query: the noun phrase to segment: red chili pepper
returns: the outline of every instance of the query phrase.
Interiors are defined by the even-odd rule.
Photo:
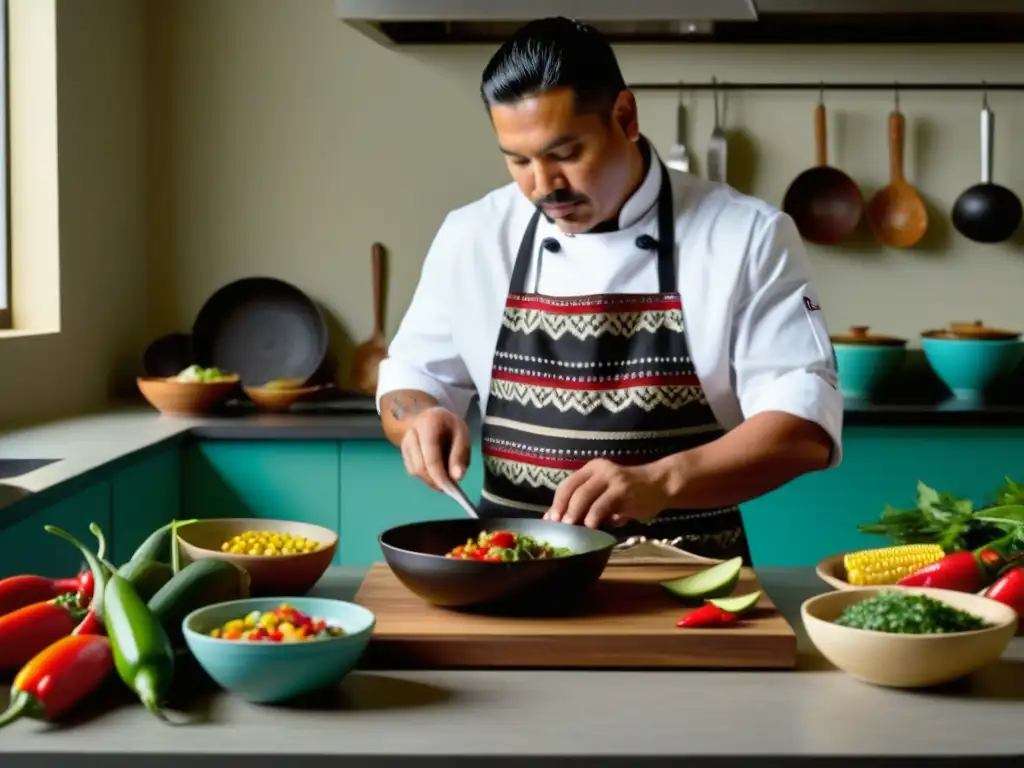
[[[82,577],[54,579],[36,575],[17,575],[0,580],[0,617],[32,604],[53,599],[67,593],[77,593],[83,589]]]
[[[77,606],[75,595],[69,593],[53,600],[35,603],[0,617],[0,670],[17,668],[31,660],[34,656],[56,641],[71,634],[85,617],[85,612]]]
[[[675,626],[686,628],[705,627],[726,626],[736,623],[737,615],[722,609],[712,603],[705,604],[684,616],[677,622]]]
[[[94,610],[89,609],[85,617],[71,633],[73,635],[102,635],[106,633],[105,626]]]
[[[1024,616],[1024,567],[1016,566],[1007,571],[985,592],[985,596],[992,599],[1010,606],[1021,616]]]
[[[57,719],[101,685],[115,667],[109,638],[95,635],[69,636],[58,639],[35,655],[24,665],[15,678],[12,686],[10,703],[6,711],[0,714],[0,728],[22,717],[52,721]]]
[[[988,585],[1007,564],[1021,558],[1022,554],[1013,545],[1020,546],[1019,536],[1015,533],[972,551],[964,551],[952,553],[935,562],[905,577],[897,583],[901,586],[939,588],[965,592],[976,592]]]

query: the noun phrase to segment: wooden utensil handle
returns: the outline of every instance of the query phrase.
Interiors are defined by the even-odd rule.
[[[827,144],[827,137],[826,114],[824,104],[820,104],[816,107],[815,114],[815,138],[817,161],[817,166],[826,166],[828,161]]]
[[[897,109],[890,114],[889,123],[890,170],[891,180],[904,180],[903,167],[904,139],[905,124],[903,116]]]
[[[374,308],[374,330],[375,334],[383,334],[382,304],[383,262],[383,246],[379,243],[374,243],[372,247],[373,286]]]

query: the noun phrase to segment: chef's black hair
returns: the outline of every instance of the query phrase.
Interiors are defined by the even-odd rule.
[[[480,95],[488,108],[498,104],[507,104],[559,87],[570,87],[576,95],[577,109],[609,115],[619,93],[627,87],[612,48],[602,34],[592,27],[579,21],[560,17],[550,17],[529,22],[507,39],[493,56],[483,71]]]

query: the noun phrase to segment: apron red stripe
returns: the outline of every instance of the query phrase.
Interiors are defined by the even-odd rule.
[[[599,391],[636,388],[640,387],[699,386],[700,382],[696,374],[655,374],[643,376],[633,376],[627,373],[614,375],[598,381],[581,381],[552,376],[518,374],[500,370],[494,370],[491,376],[495,379],[531,386],[548,387],[565,390],[578,390]]]

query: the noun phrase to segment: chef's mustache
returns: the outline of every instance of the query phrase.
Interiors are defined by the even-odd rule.
[[[540,207],[554,205],[562,205],[586,202],[587,197],[574,193],[569,190],[559,189],[533,202],[535,206]]]

